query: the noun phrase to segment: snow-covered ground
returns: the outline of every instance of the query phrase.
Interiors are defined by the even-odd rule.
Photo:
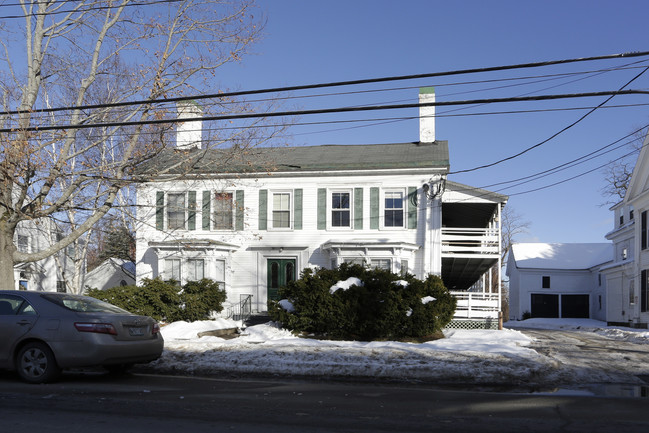
[[[381,380],[395,380],[444,384],[463,383],[490,385],[497,384],[518,385],[548,381],[559,377],[557,370],[564,367],[553,358],[539,353],[531,348],[533,339],[515,328],[559,329],[600,334],[610,338],[649,344],[649,332],[620,328],[607,327],[604,322],[586,320],[532,319],[521,322],[508,322],[505,330],[446,330],[444,339],[418,344],[386,341],[377,342],[330,341],[297,337],[271,323],[245,328],[237,338],[226,339],[212,336],[198,337],[199,332],[241,327],[241,322],[220,319],[193,323],[177,322],[163,326],[162,333],[165,339],[165,349],[161,358],[148,366],[155,371],[169,373],[244,377],[255,375],[283,375],[325,378],[351,378]],[[594,381],[601,381],[601,376],[591,369],[580,368],[580,381],[588,380],[590,373]]]

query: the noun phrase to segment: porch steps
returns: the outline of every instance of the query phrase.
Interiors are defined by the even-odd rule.
[[[264,324],[272,320],[268,314],[262,314],[264,313],[260,314],[256,314],[249,316],[249,318],[244,321],[244,326],[248,327],[261,324]]]

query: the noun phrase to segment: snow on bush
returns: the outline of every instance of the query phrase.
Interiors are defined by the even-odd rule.
[[[351,287],[355,285],[356,286],[361,287],[365,284],[358,278],[356,277],[351,277],[344,281],[338,281],[335,285],[331,286],[330,291],[331,294],[335,293],[338,290],[347,290]]]

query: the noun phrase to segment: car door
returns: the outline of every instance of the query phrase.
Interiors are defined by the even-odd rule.
[[[31,305],[22,296],[0,294],[0,336],[0,365],[6,365],[11,363],[12,351],[16,343],[24,335],[32,329],[37,319],[36,313]]]

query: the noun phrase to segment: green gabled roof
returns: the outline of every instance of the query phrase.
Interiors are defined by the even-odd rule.
[[[267,172],[355,171],[429,168],[436,169],[449,169],[448,141],[437,141],[433,143],[408,143],[361,145],[331,145],[288,147],[258,148],[239,150],[230,149],[190,150],[165,150],[151,160],[139,166],[138,171],[142,176],[169,175],[183,175]]]

